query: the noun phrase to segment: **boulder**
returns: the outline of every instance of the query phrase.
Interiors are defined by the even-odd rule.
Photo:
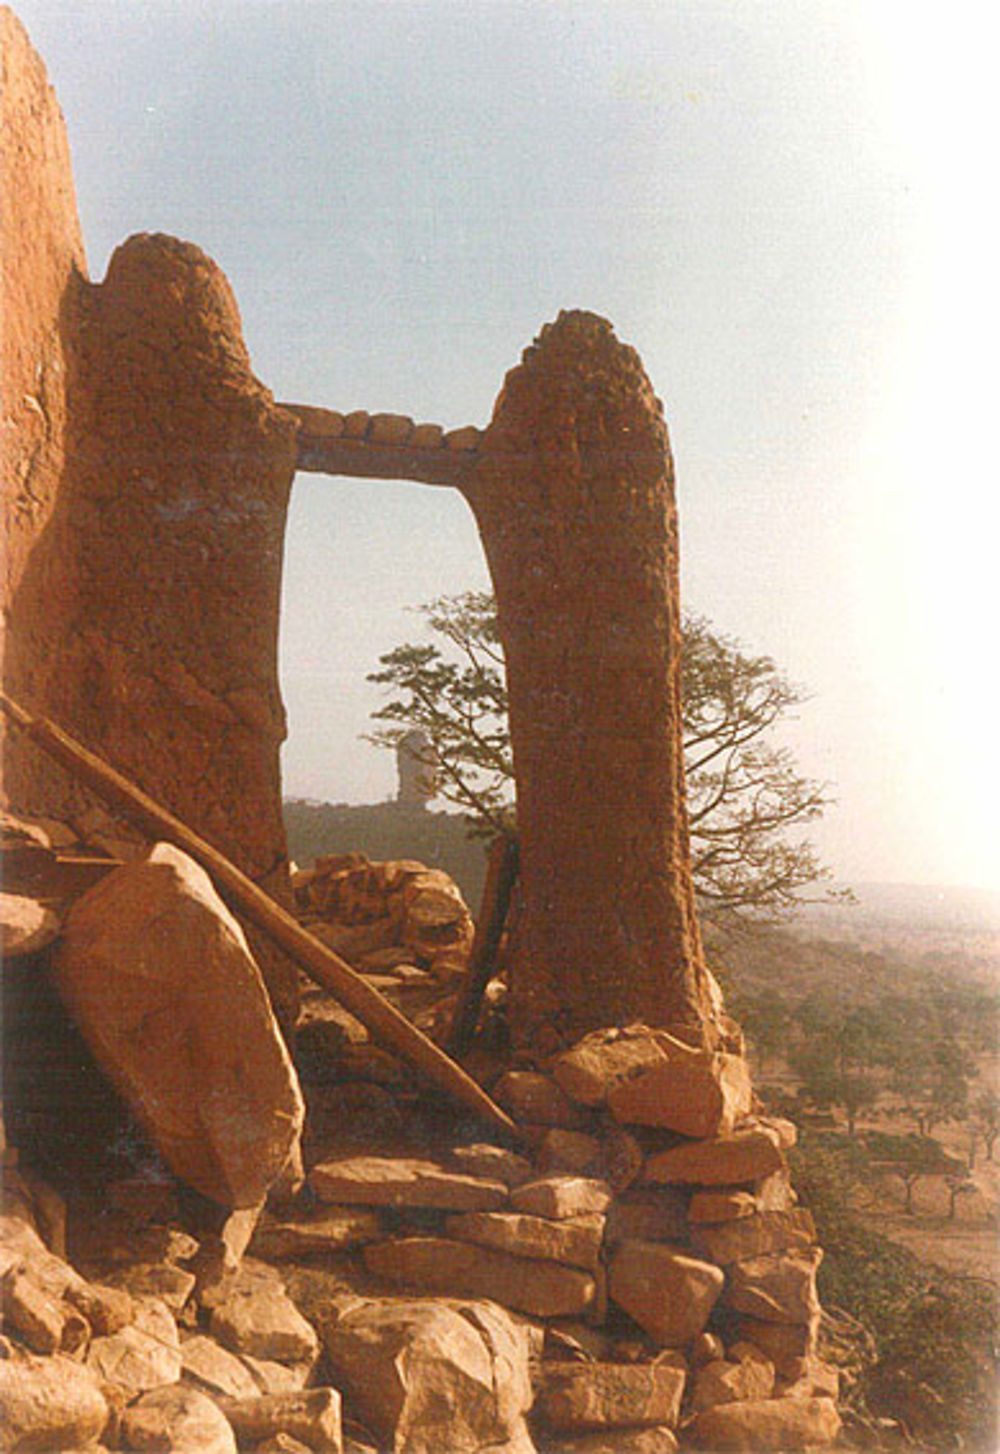
[[[750,1113],[752,1094],[748,1063],[739,1056],[691,1047],[661,1031],[655,1041],[656,1054],[639,1071],[620,1081],[608,1092],[608,1105],[616,1120],[622,1124],[663,1127],[693,1137],[706,1137],[730,1133],[739,1119]]]
[[[642,1177],[647,1182],[677,1183],[716,1186],[755,1181],[783,1168],[785,1161],[779,1133],[771,1127],[752,1125],[729,1134],[680,1145],[654,1154],[647,1158]]]
[[[688,1218],[691,1223],[724,1223],[754,1216],[759,1209],[757,1199],[751,1192],[740,1190],[721,1190],[716,1192],[710,1191],[701,1191],[693,1193],[688,1208]]]
[[[747,1401],[718,1405],[699,1414],[686,1431],[693,1448],[707,1450],[714,1454],[727,1454],[731,1451],[745,1451],[749,1454],[764,1454],[768,1451],[787,1454],[791,1451],[823,1449],[832,1446],[839,1435],[841,1422],[833,1400],[818,1398],[782,1398]]]
[[[608,1294],[660,1347],[683,1348],[702,1332],[710,1314],[723,1289],[724,1275],[719,1268],[691,1257],[683,1250],[667,1244],[638,1241],[624,1241],[618,1245],[612,1256],[608,1273]]]
[[[797,1378],[802,1361],[815,1355],[817,1350],[820,1317],[818,1312],[802,1323],[779,1323],[741,1315],[740,1325],[741,1340],[748,1341],[770,1359],[781,1377]]]
[[[237,1446],[232,1427],[225,1416],[206,1394],[183,1383],[146,1392],[128,1406],[122,1419],[122,1433],[126,1448],[137,1451],[183,1450],[185,1454],[237,1454]]]
[[[10,1347],[0,1361],[0,1447],[9,1454],[30,1450],[73,1450],[89,1446],[100,1436],[109,1417],[109,1409],[96,1372],[65,1356],[41,1357]]]
[[[820,1313],[820,1307],[816,1287],[816,1273],[822,1257],[822,1249],[814,1247],[805,1251],[770,1254],[732,1263],[727,1270],[726,1304],[734,1310],[767,1322],[807,1325]]]
[[[268,1266],[247,1260],[232,1279],[225,1292],[213,1308],[210,1320],[210,1334],[232,1351],[259,1359],[292,1364],[315,1360],[318,1350],[318,1339],[313,1327],[301,1314],[286,1292],[279,1273]]]
[[[519,1124],[546,1126],[572,1130],[585,1128],[590,1119],[549,1076],[533,1071],[509,1071],[498,1080],[492,1091],[493,1097]]]
[[[254,1255],[267,1261],[294,1260],[322,1255],[376,1240],[382,1233],[378,1212],[364,1208],[323,1206],[308,1214],[285,1219],[267,1217],[257,1226],[251,1245]]]
[[[199,1333],[184,1339],[181,1344],[182,1380],[212,1395],[239,1399],[256,1397],[259,1392],[258,1384],[248,1368],[239,1357],[221,1346],[214,1339]]]
[[[340,1395],[334,1388],[322,1387],[296,1393],[279,1394],[238,1401],[225,1400],[222,1407],[240,1442],[240,1447],[257,1446],[264,1440],[282,1435],[300,1440],[315,1454],[340,1454],[343,1448]]]
[[[193,1273],[172,1263],[135,1263],[110,1274],[108,1280],[111,1286],[125,1290],[134,1298],[159,1298],[175,1315],[183,1309],[195,1287],[196,1279]]]
[[[477,1178],[503,1182],[509,1187],[519,1186],[535,1176],[535,1168],[527,1158],[507,1149],[487,1143],[477,1143],[469,1145],[457,1146],[450,1151],[449,1158],[461,1172]]]
[[[546,1454],[675,1454],[679,1447],[676,1435],[667,1425],[648,1427],[618,1428],[562,1438],[547,1447]]]
[[[676,1426],[686,1379],[686,1369],[666,1363],[544,1362],[541,1368],[541,1382],[536,1399],[535,1412],[551,1430],[572,1432],[646,1425]]]
[[[524,1184],[511,1192],[510,1205],[514,1210],[535,1216],[557,1220],[605,1211],[612,1200],[612,1192],[605,1182],[596,1179],[570,1175],[550,1175]]]
[[[625,1027],[595,1030],[553,1060],[549,1067],[554,1080],[572,1100],[582,1105],[594,1107],[605,1104],[612,1089],[623,1079],[642,1070],[656,1055],[656,1032],[643,1024]]]
[[[774,1391],[775,1381],[775,1367],[764,1357],[739,1361],[719,1360],[707,1363],[696,1371],[690,1406],[693,1413],[726,1403],[770,1398]]]
[[[536,1163],[538,1170],[543,1173],[556,1172],[569,1172],[581,1175],[598,1175],[603,1158],[603,1146],[599,1139],[584,1132],[550,1128],[544,1134],[537,1150]]]
[[[169,1166],[180,1179],[226,1207],[249,1207],[261,1202],[296,1148],[305,1115],[298,1083],[258,969],[248,949],[242,929],[216,893],[206,873],[184,853],[168,844],[158,844],[141,860],[119,868],[81,898],[69,914],[55,960],[58,988],[98,1061],[148,1131]]]
[[[308,1182],[319,1201],[352,1205],[419,1207],[458,1211],[494,1210],[507,1201],[508,1187],[504,1182],[447,1170],[434,1162],[417,1158],[393,1158],[370,1156],[357,1156],[323,1162],[313,1167]]]
[[[333,1308],[321,1327],[323,1344],[334,1378],[383,1447],[401,1454],[466,1454],[517,1443],[526,1451],[533,1449],[523,1421],[534,1397],[528,1365],[534,1336],[526,1324],[491,1302],[392,1298],[385,1300],[348,1299]]]
[[[809,1248],[816,1243],[816,1230],[811,1213],[806,1209],[795,1208],[785,1211],[768,1211],[734,1221],[697,1225],[692,1230],[691,1240],[694,1250],[720,1266],[779,1252]]]
[[[614,1199],[607,1212],[607,1237],[609,1242],[632,1240],[682,1243],[687,1240],[688,1232],[687,1214],[687,1194],[678,1187],[634,1187]]]
[[[409,1289],[443,1296],[492,1299],[503,1305],[540,1318],[578,1315],[592,1306],[597,1292],[594,1278],[579,1269],[548,1261],[530,1259],[461,1241],[437,1237],[411,1237],[367,1245],[363,1253],[366,1266],[375,1275]]]
[[[445,1230],[448,1236],[511,1253],[520,1257],[544,1259],[596,1272],[602,1246],[605,1218],[599,1213],[555,1221],[520,1213],[473,1213],[454,1214],[446,1219]]]
[[[60,931],[60,920],[54,912],[33,898],[8,892],[0,892],[0,954],[3,958],[12,959],[39,952],[55,940]]]
[[[182,1366],[177,1326],[167,1306],[157,1298],[135,1299],[135,1322],[115,1333],[93,1339],[87,1351],[86,1365],[106,1385],[129,1398],[157,1387],[178,1382]]]

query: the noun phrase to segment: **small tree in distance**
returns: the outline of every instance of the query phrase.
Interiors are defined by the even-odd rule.
[[[749,656],[734,642],[713,632],[705,619],[687,617],[682,630],[683,724],[694,883],[703,913],[710,917],[736,914],[775,918],[793,909],[828,873],[807,840],[790,840],[789,833],[818,818],[829,800],[825,786],[799,775],[789,753],[768,741],[769,730],[804,697],[766,656]],[[380,725],[367,738],[377,745],[393,749],[403,734],[419,727],[433,742],[441,775],[440,796],[469,813],[478,829],[490,837],[514,828],[513,767],[509,738],[504,664],[493,597],[483,591],[439,599],[417,609],[446,645],[405,643],[380,657],[380,669],[367,678],[393,695],[373,716]]]

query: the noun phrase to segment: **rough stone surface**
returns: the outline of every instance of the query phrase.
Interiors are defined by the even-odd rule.
[[[341,1397],[335,1389],[322,1387],[296,1393],[276,1394],[243,1401],[224,1401],[223,1408],[243,1448],[248,1445],[258,1446],[262,1440],[281,1435],[301,1439],[314,1454],[342,1454]]]
[[[677,1438],[672,1429],[666,1426],[625,1428],[594,1432],[576,1436],[562,1437],[547,1450],[545,1454],[675,1454],[679,1447]]]
[[[814,1314],[808,1320],[793,1324],[767,1321],[750,1316],[741,1316],[740,1321],[741,1337],[762,1351],[774,1365],[779,1375],[793,1378],[799,1371],[801,1360],[814,1356],[818,1348],[819,1314]]]
[[[383,1230],[377,1212],[355,1207],[323,1207],[311,1215],[284,1219],[268,1217],[257,1227],[251,1245],[251,1249],[258,1258],[281,1261],[312,1257],[358,1245],[378,1238]]]
[[[816,1274],[823,1252],[817,1247],[805,1251],[776,1253],[732,1263],[727,1270],[726,1302],[729,1307],[763,1321],[808,1325],[820,1311],[816,1287]]]
[[[742,1057],[689,1047],[662,1032],[655,1038],[656,1055],[635,1074],[619,1082],[609,1093],[608,1104],[616,1119],[623,1124],[661,1126],[695,1138],[731,1133],[738,1120],[748,1114],[751,1107],[751,1085],[748,1064]]]
[[[67,918],[56,961],[57,986],[95,1056],[147,1130],[176,1175],[207,1196],[229,1207],[249,1207],[261,1201],[297,1146],[305,1113],[297,1079],[241,928],[215,892],[206,873],[179,849],[160,843],[142,860],[117,869],[78,901]]]
[[[688,1218],[691,1223],[724,1223],[753,1216],[758,1210],[758,1201],[751,1192],[735,1190],[736,1191],[697,1192],[692,1196],[688,1209]]]
[[[668,1364],[582,1363],[545,1362],[542,1366],[542,1379],[534,1410],[553,1431],[578,1431],[646,1425],[676,1426],[686,1379],[685,1370]]]
[[[55,913],[34,899],[13,893],[0,892],[0,953],[6,960],[38,952],[48,946],[59,934],[60,922]]]
[[[606,1211],[612,1200],[612,1193],[606,1183],[597,1179],[568,1175],[552,1175],[523,1184],[511,1192],[510,1205],[516,1211],[556,1220]]]
[[[155,1297],[135,1301],[135,1322],[112,1335],[92,1339],[86,1357],[86,1365],[104,1384],[129,1397],[180,1380],[182,1365],[177,1326],[167,1306]]]
[[[665,1244],[625,1240],[618,1246],[611,1259],[608,1275],[608,1289],[610,1298],[626,1312],[662,1347],[683,1348],[702,1332],[723,1287],[724,1275],[718,1267],[690,1257],[683,1251]]]
[[[599,1213],[557,1221],[518,1213],[473,1213],[452,1215],[446,1219],[445,1230],[448,1236],[529,1258],[547,1259],[596,1273],[602,1245],[605,1217]]]
[[[841,1422],[834,1403],[828,1399],[782,1399],[748,1401],[720,1405],[699,1414],[686,1433],[694,1448],[709,1450],[713,1454],[727,1454],[731,1451],[744,1451],[748,1454],[788,1454],[793,1451],[827,1448],[834,1444],[840,1432]]]
[[[237,1454],[236,1440],[231,1426],[224,1415],[208,1396],[194,1388],[179,1384],[146,1392],[128,1406],[123,1417],[122,1431],[127,1449],[138,1451],[182,1450],[186,1454]]]
[[[525,1157],[504,1148],[485,1143],[454,1147],[450,1153],[450,1159],[461,1172],[472,1176],[505,1183],[509,1187],[518,1186],[535,1177],[535,1171],[532,1162]]]
[[[778,1134],[772,1129],[761,1126],[751,1126],[728,1135],[715,1137],[674,1147],[651,1155],[644,1164],[643,1177],[646,1181],[718,1186],[755,1181],[783,1168],[785,1161]]]
[[[381,1444],[401,1454],[478,1454],[494,1446],[503,1449],[518,1438],[527,1452],[532,1449],[523,1424],[533,1396],[529,1369],[532,1335],[523,1323],[492,1303],[396,1298],[385,1300],[351,1300],[335,1309],[322,1325],[323,1346],[335,1379]]]
[[[632,1240],[683,1243],[688,1238],[687,1193],[678,1188],[666,1185],[665,1187],[636,1187],[617,1197],[608,1209],[607,1234],[609,1242]]]
[[[321,1201],[351,1205],[423,1207],[458,1211],[497,1209],[507,1201],[508,1189],[505,1183],[447,1170],[436,1163],[418,1158],[390,1158],[363,1156],[324,1162],[312,1168],[309,1179],[312,1190]]]
[[[42,1357],[16,1350],[11,1346],[0,1360],[0,1447],[11,1454],[23,1450],[69,1450],[87,1447],[98,1438],[108,1418],[109,1410],[96,1373],[64,1355]]]
[[[181,1344],[182,1379],[211,1394],[239,1399],[256,1397],[259,1391],[258,1384],[249,1370],[237,1355],[224,1348],[213,1339],[203,1334],[197,1334],[183,1340]]]
[[[725,1360],[712,1361],[697,1370],[691,1400],[691,1411],[698,1412],[725,1403],[757,1399],[769,1399],[774,1391],[775,1377],[774,1366],[764,1357],[755,1360],[745,1359],[737,1362]]]
[[[545,1133],[537,1149],[536,1160],[538,1172],[566,1172],[582,1175],[600,1176],[604,1158],[603,1143],[596,1137],[583,1132],[553,1128]]]
[[[32,223],[12,232],[13,297],[4,312],[17,392],[14,491],[6,506],[18,522],[16,561],[4,600],[12,626],[5,656],[6,681],[13,697],[59,723],[231,857],[240,869],[279,897],[287,896],[286,842],[281,818],[279,748],[286,729],[277,676],[277,633],[284,524],[296,457],[296,423],[253,376],[232,291],[218,267],[195,246],[156,234],[132,237],[114,252],[103,284],[87,286],[64,141],[55,135],[54,104],[39,92],[20,99],[21,78],[9,105],[12,177],[21,191],[14,212]],[[8,765],[11,797],[22,806],[69,817],[88,798],[42,755],[13,742]],[[290,963],[260,941],[253,944],[280,1020],[289,1026],[297,1009],[297,980]],[[11,57],[10,72],[38,65]]]
[[[519,1123],[572,1129],[588,1124],[586,1115],[549,1076],[537,1072],[513,1070],[504,1074],[493,1087],[493,1096]]]
[[[681,735],[680,636],[676,509],[666,425],[636,353],[618,342],[609,323],[591,314],[570,311],[545,328],[505,381],[466,492],[475,512],[493,578],[507,668],[512,746],[517,780],[523,911],[512,950],[511,1019],[515,1041],[555,1052],[594,1028],[637,1021],[701,1023],[709,1012],[709,996],[691,883]]]
[[[592,1306],[596,1296],[595,1278],[577,1268],[520,1256],[460,1241],[436,1237],[413,1237],[368,1245],[364,1250],[365,1264],[373,1274],[410,1290],[453,1297],[490,1298],[506,1306],[536,1317],[576,1316]]]
[[[721,1266],[771,1253],[808,1248],[816,1243],[816,1230],[811,1213],[805,1209],[795,1208],[790,1210],[765,1212],[733,1221],[699,1225],[692,1228],[692,1245],[695,1251]]]
[[[289,1363],[313,1360],[318,1352],[318,1340],[315,1331],[298,1310],[285,1291],[280,1276],[265,1265],[247,1261],[233,1278],[226,1295],[212,1311],[210,1325],[211,1334],[231,1350],[258,1359]]]

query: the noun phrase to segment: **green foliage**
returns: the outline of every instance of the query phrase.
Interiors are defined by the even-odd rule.
[[[769,730],[803,698],[768,657],[747,655],[736,643],[717,634],[700,618],[687,618],[683,628],[683,723],[694,883],[705,914],[749,914],[775,917],[792,909],[827,873],[809,842],[788,835],[819,816],[828,800],[824,786],[799,775],[789,753],[768,741]],[[368,737],[374,744],[392,749],[406,732],[419,729],[432,741],[441,776],[440,795],[470,813],[490,837],[512,825],[513,764],[510,749],[503,656],[492,595],[480,592],[442,598],[418,609],[443,644],[404,644],[380,657],[380,669],[368,678],[393,694],[373,716],[380,725]]]
[[[852,1196],[869,1181],[874,1165],[890,1153],[897,1159],[940,1164],[941,1150],[921,1143],[921,1138],[873,1135],[858,1139],[804,1129],[790,1156],[795,1183],[802,1201],[813,1212],[824,1257],[817,1275],[821,1300],[826,1307],[842,1309],[863,1324],[871,1336],[876,1356],[862,1371],[854,1398],[873,1412],[901,1419],[924,1448],[990,1450],[997,1426],[996,1342],[998,1330],[996,1286],[980,1279],[952,1277],[864,1226],[851,1208]]]

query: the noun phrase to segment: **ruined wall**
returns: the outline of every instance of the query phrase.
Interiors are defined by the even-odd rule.
[[[0,7],[0,218],[2,222],[2,267],[0,273],[0,471],[3,483],[2,506],[3,539],[0,554],[4,611],[0,629],[6,627],[7,609],[32,546],[50,516],[64,459],[66,423],[67,325],[85,278],[86,266],[73,189],[65,125],[55,95],[19,21],[7,7]]]
[[[35,455],[39,410],[20,398],[5,399],[5,433],[18,468],[4,475],[5,506],[15,523],[14,565],[5,581],[4,687],[29,711],[50,716],[222,849],[250,876],[281,896],[287,875],[280,798],[279,749],[286,728],[277,679],[277,640],[283,531],[296,454],[296,425],[252,374],[233,294],[219,268],[197,248],[163,236],[135,236],[115,251],[103,284],[85,282],[62,120],[21,29],[7,16],[5,62],[14,82],[4,138],[4,174],[44,152],[43,183],[14,202],[3,245],[16,261],[5,302],[4,333],[13,335],[18,389],[40,375],[48,381],[40,410],[54,421]],[[21,810],[71,814],[84,800],[61,773],[16,739],[6,745],[6,793]],[[280,1017],[291,1022],[297,985],[291,967],[262,948],[262,966]]]
[[[662,412],[634,350],[619,344],[609,323],[588,313],[570,312],[546,328],[505,382],[468,488],[492,572],[507,666],[511,733],[517,781],[523,908],[514,955],[512,1022],[519,1041],[553,1049],[592,1028],[629,1022],[701,1025],[708,1013],[708,995],[692,892],[681,744],[678,540],[671,457]]]

